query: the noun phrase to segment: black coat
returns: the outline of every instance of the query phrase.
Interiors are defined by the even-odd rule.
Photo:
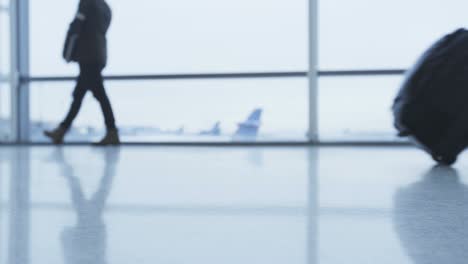
[[[106,34],[110,26],[112,15],[111,10],[107,3],[103,0],[80,0],[77,15],[76,17],[70,25],[64,49],[64,58],[68,61],[74,61],[83,64],[99,64],[104,66],[107,62],[107,43]]]

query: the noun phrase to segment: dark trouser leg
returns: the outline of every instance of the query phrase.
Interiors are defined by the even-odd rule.
[[[73,101],[69,111],[65,119],[61,124],[62,127],[69,129],[73,121],[76,117],[78,113],[87,90],[91,90],[94,96],[100,104],[104,117],[107,130],[112,130],[116,129],[115,121],[112,108],[103,84],[103,80],[101,72],[103,67],[97,64],[80,64],[80,75],[77,82],[77,85],[73,94]]]
[[[73,93],[73,101],[66,117],[60,126],[61,126],[67,130],[71,127],[73,121],[76,117],[81,107],[83,99],[86,93],[87,89],[85,85],[84,79],[83,72],[80,72],[80,76],[78,77],[77,84]]]
[[[100,104],[103,115],[105,120],[105,124],[108,131],[110,130],[114,130],[116,129],[115,120],[111,104],[104,87],[103,80],[102,76],[100,71],[99,71],[94,80],[94,84],[91,89],[93,95]]]

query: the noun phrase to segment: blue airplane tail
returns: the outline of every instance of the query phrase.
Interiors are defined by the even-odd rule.
[[[220,128],[221,123],[219,122],[220,121],[216,122],[214,126],[209,130],[200,132],[200,135],[210,135],[217,136],[221,135],[221,126]]]
[[[256,137],[260,128],[261,124],[261,119],[263,111],[263,109],[259,108],[257,109],[256,109],[248,116],[247,120],[243,122],[238,124],[238,129],[235,134],[236,137]]]

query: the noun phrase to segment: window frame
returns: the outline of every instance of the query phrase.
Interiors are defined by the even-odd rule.
[[[309,71],[285,72],[247,72],[225,73],[185,74],[169,74],[163,75],[159,74],[145,75],[114,75],[104,76],[105,80],[121,81],[138,80],[154,80],[213,79],[286,78],[307,77],[309,82],[308,89],[308,138],[303,144],[314,144],[323,143],[319,141],[318,112],[318,99],[319,87],[318,82],[319,78],[324,78],[350,76],[372,76],[401,75],[405,73],[405,69],[336,70],[325,70],[319,69],[318,63],[319,49],[318,45],[319,37],[319,13],[319,0],[309,0],[308,22],[309,50]],[[15,143],[30,143],[29,126],[29,84],[37,82],[54,82],[75,80],[75,76],[30,76],[29,71],[29,0],[18,0],[14,6],[14,18],[12,18],[12,33],[14,41],[14,47],[19,47],[13,52],[14,56],[12,66],[14,77],[14,91],[12,100],[15,137]],[[297,144],[297,142],[290,142],[274,141],[270,144]],[[228,145],[245,145],[245,142],[229,142]],[[269,144],[264,142],[249,142],[249,144]],[[364,140],[364,142],[350,142],[353,143],[372,143]],[[184,142],[179,142],[175,144],[184,144]],[[198,144],[207,144],[205,141]],[[159,142],[146,142],[150,144]],[[327,142],[332,144],[337,142]]]

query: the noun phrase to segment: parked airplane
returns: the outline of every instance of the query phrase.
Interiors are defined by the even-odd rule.
[[[261,118],[263,110],[261,109],[255,109],[249,116],[246,121],[243,122],[238,124],[238,128],[234,136],[237,137],[250,137],[248,138],[256,137],[260,128],[261,124]]]
[[[246,139],[247,140],[254,139],[257,137],[261,124],[261,119],[263,110],[259,108],[260,109],[254,109],[254,111],[248,116],[246,120],[238,124],[238,128],[232,137],[233,139],[238,140]],[[198,134],[206,136],[222,136],[221,127],[220,129],[221,122],[217,121],[212,129],[206,131],[202,131]],[[224,136],[229,136],[228,134]]]
[[[219,121],[217,122],[216,122],[214,126],[210,130],[202,131],[198,134],[205,136],[207,135],[216,136],[220,136],[221,134],[221,127],[220,129],[221,122]]]

